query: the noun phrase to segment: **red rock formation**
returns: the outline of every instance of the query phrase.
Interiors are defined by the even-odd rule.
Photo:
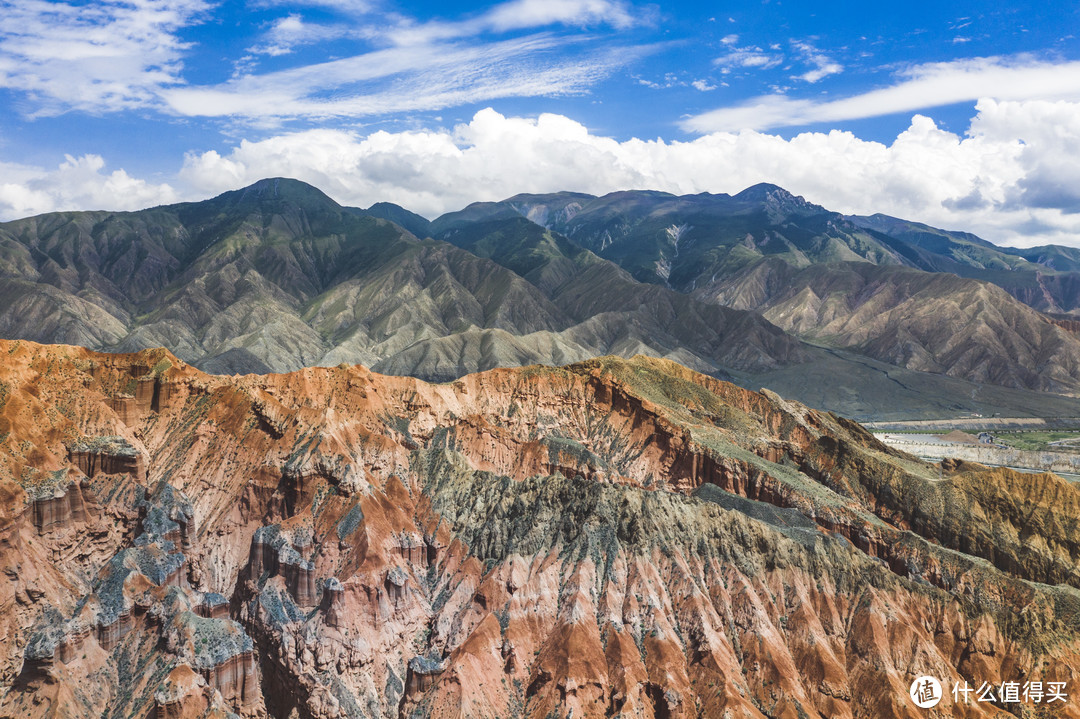
[[[389,601],[394,605],[407,600],[409,593],[409,581],[408,574],[399,567],[393,567],[387,574],[384,584]]]
[[[56,652],[56,658],[60,661],[66,664],[72,662],[82,652],[84,643],[90,635],[90,628],[86,626],[68,630],[58,644]]]
[[[0,716],[190,716],[229,709],[250,716],[460,716],[845,717],[992,716],[998,708],[945,700],[934,715],[914,708],[907,691],[914,677],[930,673],[944,682],[1062,681],[1072,688],[1080,671],[1078,488],[1058,478],[952,463],[943,470],[887,449],[854,424],[762,392],[749,392],[659,360],[596,360],[561,369],[495,370],[438,386],[353,368],[313,368],[287,375],[224,377],[205,376],[161,351],[108,356],[71,348],[0,342],[0,380],[9,388],[0,421],[0,586],[0,682],[13,688],[0,698]],[[145,461],[141,472],[124,452],[103,452],[71,438],[117,436]],[[88,486],[65,483],[62,502],[51,481],[74,464],[85,470]],[[1080,717],[1080,701],[1052,708],[1058,716]],[[136,411],[115,398],[133,393]]]
[[[279,565],[289,591],[298,607],[311,607],[319,604],[319,596],[316,584],[315,566],[297,555],[290,554],[286,558],[280,561]]]
[[[226,598],[219,594],[213,593],[202,594],[201,599],[195,608],[195,612],[202,617],[212,619],[227,619],[229,616],[229,607]]]
[[[320,609],[324,613],[326,622],[328,626],[339,628],[346,626],[346,620],[344,604],[344,585],[335,577],[330,577],[324,587]]]
[[[133,395],[121,394],[108,399],[110,408],[115,412],[118,418],[125,426],[132,427],[136,426],[141,418],[137,399]]]
[[[209,700],[205,691],[206,683],[205,678],[191,669],[187,664],[181,664],[171,671],[161,686],[155,693],[155,706],[154,719],[195,719],[204,715],[209,707]]]
[[[106,652],[110,652],[119,645],[121,641],[132,629],[134,625],[130,610],[124,609],[118,617],[106,624],[96,626],[96,636],[98,643]]]
[[[85,479],[81,482],[70,481],[66,486],[57,485],[50,491],[46,488],[33,498],[33,523],[40,534],[59,529],[67,529],[77,523],[82,524],[87,521],[87,512],[83,492],[89,489],[89,483]]]
[[[307,607],[315,606],[319,603],[316,577],[313,564],[303,558],[293,543],[304,546],[304,542],[282,535],[279,525],[263,526],[255,532],[252,539],[248,573],[251,578],[257,580],[265,574],[271,576],[282,576],[289,591],[298,606]]]
[[[146,457],[121,436],[108,436],[86,437],[72,444],[69,448],[69,460],[84,474],[92,479],[99,473],[110,474],[132,474],[140,484],[146,482]]]
[[[230,657],[222,663],[204,670],[203,674],[209,685],[220,691],[227,703],[240,709],[249,709],[258,705],[261,695],[258,670],[253,652],[248,651]]]

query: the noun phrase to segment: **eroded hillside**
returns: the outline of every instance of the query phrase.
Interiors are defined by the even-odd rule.
[[[803,717],[985,716],[994,705],[944,703],[927,713],[911,704],[907,689],[916,675],[934,674],[945,684],[1037,680],[1074,684],[1080,667],[1080,491],[1062,479],[966,465],[939,468],[889,450],[851,421],[705,377],[665,360],[601,358],[564,367],[493,370],[441,385],[375,374],[361,367],[313,368],[285,375],[206,376],[163,350],[111,356],[72,347],[0,341],[0,661],[0,714],[15,716],[131,716],[468,717]],[[1074,701],[1055,711],[1060,716],[1080,716]]]

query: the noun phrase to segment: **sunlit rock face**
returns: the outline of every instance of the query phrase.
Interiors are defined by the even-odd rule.
[[[297,717],[827,717],[992,716],[994,705],[953,703],[951,692],[932,714],[916,707],[907,693],[915,677],[933,674],[944,685],[1037,681],[1075,683],[1079,668],[1080,491],[1060,478],[955,463],[941,469],[884,447],[853,422],[805,408],[767,391],[750,392],[661,360],[603,358],[564,367],[493,370],[443,385],[375,374],[361,367],[316,368],[283,375],[228,377],[203,374],[162,350],[111,356],[72,347],[0,342],[0,716]],[[154,389],[147,403],[128,403],[133,376]],[[1054,716],[1080,716],[1073,702],[1053,706]]]

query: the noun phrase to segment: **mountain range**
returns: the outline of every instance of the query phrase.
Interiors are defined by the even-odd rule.
[[[733,196],[630,191],[595,197],[578,193],[519,195],[496,203],[478,203],[430,221],[394,204],[380,203],[366,209],[343,207],[312,186],[278,177],[204,201],[126,212],[63,212],[0,224],[0,337],[68,343],[114,352],[163,346],[205,371],[217,373],[284,372],[315,365],[362,364],[381,372],[445,381],[492,367],[575,362],[602,355],[662,357],[751,388],[763,386],[823,408],[861,417],[937,416],[967,412],[1080,416],[1080,324],[1080,251],[1061,247],[1015,249],[885,216],[849,217],[819,207],[772,185],[757,185]]]
[[[1067,248],[1010,251],[972,237],[884,217],[844,217],[767,184],[731,195],[679,197],[658,192],[528,195],[469,206],[431,221],[390,203],[349,209],[297,180],[271,179],[212,199],[127,213],[52,213],[0,226],[0,717],[155,719],[756,718],[916,719],[922,717],[1057,716],[1080,719],[1080,702],[1050,703],[1051,691],[1074,693],[1080,662],[1080,483],[948,459],[935,465],[887,446],[840,412],[882,419],[983,413],[1080,418],[1080,313],[1068,297],[1077,269]],[[949,689],[984,685],[1043,686],[1047,697],[968,703]],[[940,705],[926,714],[908,695],[927,675],[941,679]]]

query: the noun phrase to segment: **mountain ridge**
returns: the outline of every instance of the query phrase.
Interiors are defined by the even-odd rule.
[[[419,239],[396,224],[365,211],[349,211],[306,183],[276,178],[205,201],[130,213],[76,214],[0,225],[0,239],[11,257],[0,281],[9,293],[23,297],[0,316],[0,325],[10,336],[41,340],[68,338],[93,346],[124,351],[162,344],[213,371],[281,371],[319,363],[357,362],[379,367],[379,361],[443,380],[487,365],[447,362],[428,368],[396,353],[403,351],[439,357],[445,337],[471,338],[463,356],[488,356],[478,346],[507,336],[490,333],[502,329],[515,336],[546,332],[553,348],[508,348],[516,363],[607,354],[608,344],[581,344],[582,333],[595,337],[595,332],[573,329],[590,317],[576,317],[556,308],[540,289],[498,264],[437,241]],[[697,348],[716,356],[684,355],[685,360],[719,373],[726,363],[740,369],[798,358],[798,344],[756,316],[747,320],[787,347],[729,354],[717,345]],[[621,320],[627,348],[649,349],[652,336],[667,336],[655,320],[642,317]],[[724,334],[724,325],[739,321],[739,311],[705,307],[707,332]],[[693,339],[685,334],[651,348],[658,355],[678,350]],[[103,295],[110,299],[99,312],[92,299]],[[377,212],[401,214],[386,205]],[[624,292],[639,291],[625,282]]]
[[[442,381],[481,369],[539,362],[558,364],[604,354],[651,354],[754,386],[759,377],[781,382],[788,393],[863,417],[864,396],[892,397],[899,412],[917,412],[921,402],[935,414],[950,406],[981,412],[980,396],[1028,409],[1036,398],[986,387],[1080,393],[1080,340],[1062,313],[1044,316],[1014,298],[1030,278],[1064,289],[1080,275],[1036,265],[1020,255],[997,251],[982,240],[881,216],[874,219],[847,218],[765,182],[733,195],[625,191],[600,197],[579,193],[517,195],[501,202],[477,203],[430,221],[394,204],[377,202],[366,210],[344,207],[310,185],[285,178],[270,178],[205,201],[124,213],[59,213],[0,224],[0,326],[3,336],[76,343],[119,352],[163,345],[211,372],[263,373],[345,362]],[[873,361],[923,373],[916,390],[898,396]],[[825,394],[795,378],[815,375],[827,367],[845,377],[848,386]],[[1021,268],[1015,272],[964,256],[969,246]],[[932,236],[920,244],[884,234],[893,225]],[[858,274],[863,288],[874,288],[873,305],[854,300],[848,289]],[[993,273],[1016,280],[1008,296],[987,290]],[[958,348],[934,339],[933,317],[946,318],[941,333],[968,343]],[[1031,255],[1065,263],[1070,252],[1043,248]],[[931,266],[958,267],[967,275],[952,282]],[[987,311],[945,309],[969,304],[975,296]]]

